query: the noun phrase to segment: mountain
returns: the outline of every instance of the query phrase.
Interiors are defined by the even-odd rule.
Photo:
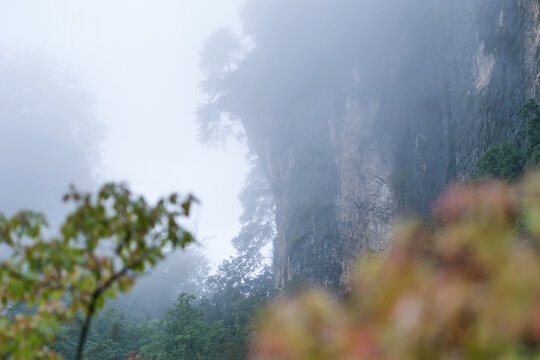
[[[346,285],[348,272],[358,254],[385,249],[392,219],[401,212],[427,214],[433,201],[449,181],[467,179],[473,172],[478,158],[491,144],[514,139],[523,123],[518,110],[528,98],[540,100],[540,0],[454,0],[366,1],[250,0],[243,10],[244,32],[256,45],[214,83],[215,95],[206,108],[229,119],[242,121],[252,150],[259,156],[276,200],[277,239],[274,244],[274,265],[276,286],[282,290],[290,282],[302,281],[315,282],[341,288]]]

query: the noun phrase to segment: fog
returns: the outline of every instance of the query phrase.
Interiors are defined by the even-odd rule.
[[[466,357],[482,324],[501,323],[488,310],[497,306],[486,295],[487,313],[468,289],[484,296],[487,282],[496,284],[494,294],[509,292],[502,307],[519,306],[519,287],[494,283],[499,265],[512,267],[527,257],[504,254],[500,263],[485,260],[497,255],[482,238],[503,234],[493,245],[537,238],[533,182],[506,191],[490,180],[500,179],[509,183],[540,166],[540,7],[535,0],[0,0],[0,235],[8,238],[0,248],[0,271],[0,339],[4,328],[7,356],[24,358],[26,336],[10,329],[38,329],[27,338],[67,359],[236,359],[259,358],[301,358],[303,345],[308,358],[390,357],[411,349],[425,355],[440,348]],[[91,192],[106,182],[122,182],[152,202],[173,192],[193,196],[179,204],[175,195],[147,211],[147,202],[105,197],[95,210],[83,196],[83,210],[71,218],[58,241],[37,241],[36,247],[26,246],[40,232],[15,217],[12,229],[2,216],[27,208],[46,213],[54,230],[69,210],[60,200],[70,185]],[[497,344],[509,334],[494,334],[493,350],[488,342],[473,350],[490,354],[538,351],[540,332],[525,319],[516,343]],[[451,278],[449,311],[433,325],[426,321],[445,301],[423,299],[425,278],[443,295],[440,279]],[[407,340],[412,333],[431,339],[437,331],[453,333],[472,330],[461,349],[458,340],[431,348]],[[415,323],[402,327],[403,313],[408,320],[412,297]],[[10,230],[23,239],[15,245],[9,241]],[[180,204],[182,214],[167,212]],[[531,300],[531,314],[539,307]],[[41,315],[46,323],[33,322]]]
[[[399,89],[387,96],[396,104],[403,100],[399,93],[417,74],[416,64],[423,55],[408,50],[410,45],[429,44],[429,36],[419,36],[432,21],[420,22],[417,10],[425,6],[426,0],[410,1],[407,6],[396,1],[375,6],[369,1],[278,1],[208,0],[198,1],[148,0],[98,1],[0,1],[0,94],[8,105],[0,109],[1,128],[0,165],[8,174],[0,182],[2,211],[12,212],[24,206],[48,213],[55,225],[65,212],[58,202],[69,183],[90,190],[107,181],[126,181],[135,191],[153,199],[170,192],[193,193],[201,201],[189,225],[199,241],[197,249],[184,257],[176,255],[144,279],[125,304],[157,317],[181,290],[199,294],[209,264],[227,283],[244,286],[261,273],[260,282],[266,284],[271,276],[262,269],[269,263],[267,253],[276,232],[276,215],[286,216],[299,225],[284,236],[288,239],[333,236],[329,221],[336,198],[332,149],[329,120],[343,116],[349,96],[368,102],[382,95],[384,87]],[[332,272],[315,260],[338,242],[330,241],[310,250],[315,254],[307,259],[320,274]],[[311,217],[316,221],[308,226],[296,220]],[[218,266],[221,261],[236,253],[240,256]],[[389,63],[401,74],[386,71]],[[335,269],[342,267],[337,256]],[[386,117],[395,120],[390,110]],[[247,186],[238,198],[244,182]]]
[[[200,93],[198,84],[202,79],[198,66],[198,53],[204,41],[214,29],[225,25],[238,28],[237,12],[240,0],[227,1],[215,0],[189,1],[157,0],[93,1],[89,2],[65,0],[35,1],[0,0],[0,94],[3,106],[0,110],[0,165],[3,175],[0,180],[0,211],[10,213],[21,208],[37,209],[48,214],[54,224],[64,214],[59,201],[70,183],[84,189],[91,189],[106,181],[126,181],[134,190],[152,198],[172,192],[193,192],[201,201],[192,224],[198,238],[205,246],[204,251],[214,265],[234,252],[229,242],[238,231],[240,210],[237,197],[248,169],[245,145],[232,140],[223,148],[209,148],[197,142],[197,128],[194,112],[204,98]]]

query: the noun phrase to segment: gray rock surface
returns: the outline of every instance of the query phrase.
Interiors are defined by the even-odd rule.
[[[417,23],[412,24],[406,46],[383,49],[369,68],[363,63],[350,68],[352,86],[341,89],[338,93],[295,104],[280,121],[286,124],[299,124],[300,131],[293,125],[283,128],[283,136],[267,135],[258,150],[277,200],[277,238],[274,245],[276,286],[282,289],[290,282],[300,281],[317,282],[336,287],[346,286],[347,273],[359,253],[383,250],[388,243],[390,223],[396,214],[405,211],[426,214],[435,198],[450,180],[470,177],[479,156],[492,143],[514,138],[520,127],[519,108],[529,98],[540,99],[540,2],[536,0],[435,0],[421,8]],[[364,88],[366,76],[379,77],[380,81],[376,87]]]

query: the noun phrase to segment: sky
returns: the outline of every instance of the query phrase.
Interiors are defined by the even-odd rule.
[[[103,124],[105,130],[101,150],[99,181],[125,181],[135,190],[152,199],[173,192],[193,192],[202,202],[195,215],[195,227],[197,238],[206,244],[206,253],[214,265],[234,252],[229,240],[238,232],[240,208],[237,197],[248,169],[245,144],[232,142],[224,149],[214,149],[203,146],[196,139],[197,126],[194,113],[198,104],[203,100],[197,84],[203,78],[198,68],[198,52],[204,41],[213,30],[224,25],[238,28],[238,9],[243,0],[46,0],[0,0],[0,49],[12,51],[36,51],[68,68],[91,95],[96,119]]]

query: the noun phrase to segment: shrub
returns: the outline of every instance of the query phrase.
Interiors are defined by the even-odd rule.
[[[520,110],[520,116],[526,121],[523,127],[522,132],[526,139],[527,144],[526,149],[526,153],[528,157],[540,143],[540,105],[536,103],[533,99],[526,101]]]
[[[513,187],[499,183],[483,183],[465,187],[452,187],[437,201],[432,224],[410,223],[398,227],[393,236],[393,245],[387,254],[369,255],[361,259],[352,275],[351,292],[341,301],[320,290],[312,290],[292,298],[278,300],[266,310],[252,353],[254,359],[499,359],[540,358],[540,173]]]
[[[490,145],[486,152],[478,159],[476,176],[489,176],[510,181],[515,179],[523,172],[523,156],[519,148],[513,144],[508,142],[504,142],[501,144],[494,144]]]
[[[514,180],[523,173],[524,169],[536,168],[540,163],[540,105],[531,99],[526,102],[520,110],[520,116],[526,121],[519,133],[517,141],[513,143],[507,142],[490,145],[486,151],[478,160],[475,175],[477,177],[493,177],[509,181]]]

